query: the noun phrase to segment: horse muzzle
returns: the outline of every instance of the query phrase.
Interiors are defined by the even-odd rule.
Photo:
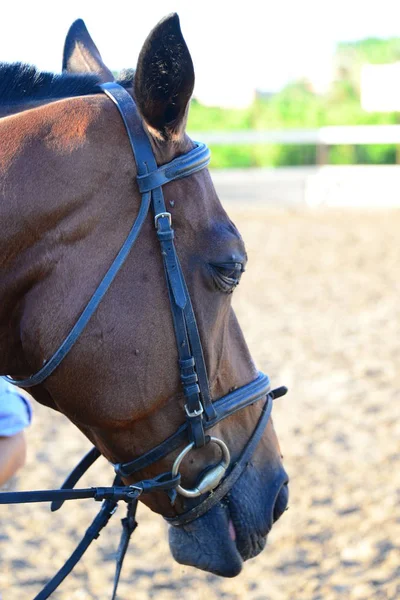
[[[195,567],[220,576],[231,577],[238,575],[242,568],[243,562],[258,555],[265,546],[267,536],[273,525],[287,508],[288,498],[288,478],[284,469],[280,466],[275,469],[266,468],[262,477],[259,470],[250,463],[225,498],[200,517],[183,526],[172,526],[169,530],[169,542],[172,555],[178,563]]]

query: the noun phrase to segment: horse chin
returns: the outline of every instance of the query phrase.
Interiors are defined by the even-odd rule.
[[[239,480],[226,498],[201,517],[182,527],[169,527],[169,542],[172,555],[178,563],[195,567],[223,577],[233,577],[239,574],[245,561],[258,555],[265,547],[267,536],[273,524],[286,510],[288,499],[287,477],[285,471],[281,468],[261,491],[256,482],[258,477],[255,471],[249,471]]]
[[[191,566],[224,577],[234,577],[240,573],[243,563],[243,559],[232,536],[229,532],[229,516],[227,508],[219,504],[202,517],[183,527],[170,527],[169,532],[169,542],[172,555],[178,563]]]

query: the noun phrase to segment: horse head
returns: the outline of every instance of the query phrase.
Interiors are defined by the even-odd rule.
[[[27,376],[43,366],[68,333],[124,241],[142,203],[136,179],[137,169],[125,128],[116,107],[96,85],[114,79],[81,20],[69,31],[63,65],[67,73],[36,95],[20,100],[14,115],[0,121],[2,148],[0,159],[3,229],[0,328],[0,368],[15,377]],[[163,261],[152,218],[149,214],[127,259],[71,352],[47,380],[31,389],[38,401],[64,413],[93,443],[111,463],[123,463],[139,457],[174,434],[185,423],[185,399],[178,367],[178,354]],[[231,305],[232,293],[245,270],[247,258],[244,242],[219,201],[208,171],[203,169],[184,178],[171,181],[163,187],[165,203],[174,227],[176,250],[193,308],[203,349],[211,399],[218,399],[256,380],[258,374]],[[225,576],[237,575],[244,561],[260,553],[268,533],[287,505],[287,479],[271,418],[241,476],[207,513],[183,526],[169,528],[170,549],[177,561]],[[120,82],[135,101],[158,166],[190,152],[195,146],[185,132],[189,104],[194,85],[193,63],[175,14],[161,21],[147,37],[139,57],[134,77]],[[225,442],[233,465],[254,433],[265,403],[264,397],[211,426],[207,433]],[[219,461],[219,445],[207,444],[190,452],[179,467],[185,489],[194,487],[210,466]],[[165,492],[142,497],[145,504],[168,519],[193,508],[200,501],[179,495],[173,507]],[[183,445],[125,479],[128,484],[170,470]],[[24,101],[31,110],[22,110]]]

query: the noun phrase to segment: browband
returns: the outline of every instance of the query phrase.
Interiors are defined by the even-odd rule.
[[[186,177],[207,166],[210,161],[210,151],[204,143],[194,142],[196,146],[190,153],[179,157],[151,172],[145,175],[138,175],[137,180],[140,192],[143,193],[150,191],[171,181]]]

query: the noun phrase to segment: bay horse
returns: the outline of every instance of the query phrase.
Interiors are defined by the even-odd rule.
[[[191,453],[179,466],[183,489],[201,490],[211,465],[218,463],[221,449],[229,448],[231,466],[238,462],[263,413],[266,393],[207,423],[212,439],[224,440],[220,445],[204,434],[204,413],[214,413],[206,398],[235,400],[260,379],[231,305],[232,293],[244,271],[247,258],[242,238],[220,203],[207,170],[204,146],[194,144],[184,131],[194,83],[193,64],[175,13],[162,20],[150,33],[141,50],[135,72],[128,71],[118,85],[137,108],[140,124],[156,162],[153,175],[164,174],[163,190],[166,210],[144,219],[140,234],[121,268],[68,355],[47,378],[31,387],[31,394],[39,402],[66,415],[113,465],[129,464],[172,437],[186,423],[192,434]],[[63,75],[38,72],[33,66],[0,64],[0,175],[1,187],[0,370],[19,381],[44,368],[76,322],[123,244],[140,211],[151,173],[140,173],[120,112],[106,86],[114,79],[82,22],[77,20],[66,39]],[[271,418],[236,482],[202,515],[168,529],[171,552],[178,562],[231,578],[240,572],[243,562],[261,552],[272,525],[286,509],[288,497],[287,477]],[[179,303],[174,285],[193,303],[193,319],[201,342],[198,358],[181,360],[181,350],[175,339],[180,312],[167,306]],[[140,497],[152,510],[173,521],[198,508],[200,499],[178,494],[172,504],[170,495],[160,492]],[[126,485],[170,471],[185,443],[131,474],[123,474]],[[188,397],[189,382],[196,393],[199,410],[192,410]],[[175,165],[182,175],[170,178],[161,165]],[[200,367],[203,354],[206,385],[202,387]],[[173,280],[171,269],[178,268],[180,275]],[[175,236],[176,249],[166,243]]]

